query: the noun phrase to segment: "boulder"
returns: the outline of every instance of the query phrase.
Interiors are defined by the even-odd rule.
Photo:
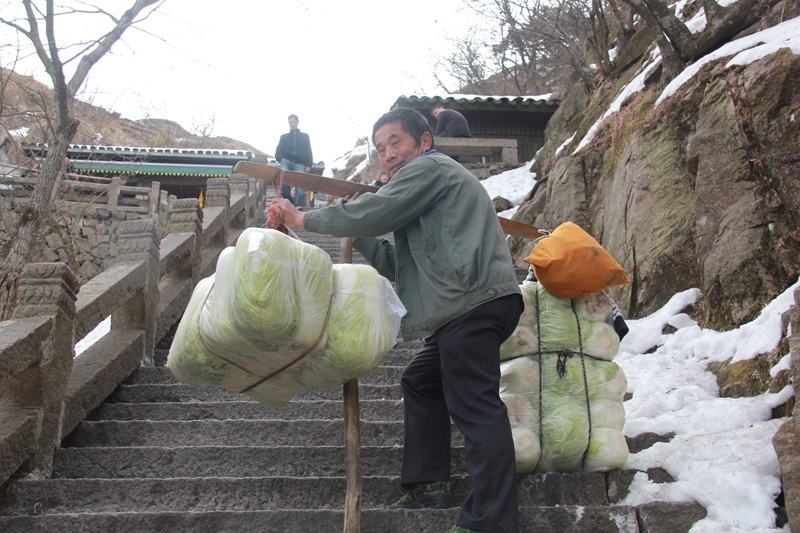
[[[492,199],[492,203],[494,207],[496,214],[510,209],[513,207],[509,200],[501,196],[498,196]]]

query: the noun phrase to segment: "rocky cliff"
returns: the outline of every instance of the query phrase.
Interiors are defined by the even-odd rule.
[[[675,292],[698,286],[704,295],[694,316],[708,326],[726,330],[753,319],[767,303],[798,279],[800,265],[800,57],[786,48],[745,66],[725,67],[728,57],[709,62],[672,96],[655,106],[661,92],[657,71],[645,79],[645,88],[624,100],[620,109],[601,123],[590,144],[576,151],[579,142],[651,56],[645,42],[639,49],[638,58],[615,79],[603,82],[590,93],[578,82],[565,94],[562,105],[547,127],[547,142],[532,166],[540,181],[513,218],[549,230],[566,221],[574,221],[594,236],[624,267],[632,284],[608,291],[630,318],[642,316],[659,309]],[[519,264],[531,249],[531,243],[514,239],[510,245]]]

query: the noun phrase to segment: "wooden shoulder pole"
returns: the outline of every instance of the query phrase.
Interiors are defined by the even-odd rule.
[[[358,380],[354,378],[344,384],[343,391],[345,438],[346,495],[344,514],[344,533],[360,533],[360,524],[362,501],[362,475],[360,447],[360,422]],[[352,263],[352,238],[342,238],[340,249],[340,263]]]

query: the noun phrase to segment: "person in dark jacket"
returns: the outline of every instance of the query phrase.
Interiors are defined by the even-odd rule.
[[[389,181],[389,177],[387,173],[386,172],[382,172],[379,177],[379,179],[375,180],[371,185],[379,188],[384,186]]]
[[[471,138],[472,136],[468,122],[464,116],[459,112],[454,110],[446,109],[441,105],[435,105],[431,111],[431,115],[437,120],[436,137],[452,137]]]
[[[404,403],[404,450],[400,484],[410,491],[392,506],[396,509],[453,507],[450,491],[451,418],[465,439],[465,458],[473,489],[466,499],[453,532],[518,533],[518,502],[515,451],[506,407],[499,396],[500,366],[499,347],[514,331],[524,307],[507,244],[490,199],[480,182],[460,164],[434,150],[434,138],[426,119],[415,110],[398,108],[382,116],[373,127],[373,141],[390,181],[375,193],[366,193],[349,202],[338,200],[329,207],[300,213],[285,199],[272,200],[282,211],[285,224],[340,237],[357,237],[352,244],[383,276],[396,283],[397,291],[408,312],[400,322],[403,339],[425,339],[424,346],[405,368],[401,380]],[[395,244],[376,238],[393,231]]]
[[[275,157],[280,163],[281,168],[292,171],[309,172],[313,163],[313,159],[309,135],[298,130],[299,119],[297,115],[291,114],[288,118],[290,131],[282,136],[276,149]],[[293,204],[299,207],[304,205],[304,200],[305,190],[301,188],[297,188],[297,193]],[[290,189],[288,185],[283,185],[282,192],[283,197],[288,198]]]

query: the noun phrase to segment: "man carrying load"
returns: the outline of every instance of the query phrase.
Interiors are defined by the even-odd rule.
[[[450,417],[464,437],[466,462],[473,488],[463,504],[458,522],[449,532],[517,533],[518,507],[514,446],[506,408],[499,396],[499,346],[514,332],[524,305],[512,265],[510,253],[489,196],[478,180],[458,163],[434,150],[433,135],[425,118],[414,110],[400,108],[383,115],[373,126],[373,141],[390,181],[375,194],[368,193],[351,202],[339,201],[331,206],[311,212],[299,212],[287,199],[275,199],[272,203],[282,211],[284,224],[339,237],[357,237],[352,244],[381,274],[396,283],[398,294],[409,312],[402,320],[401,334],[405,340],[425,338],[425,345],[406,367],[401,380],[404,402],[404,453],[400,483],[410,491],[392,508],[444,508],[453,506],[450,491]],[[395,244],[375,238],[393,231]]]

